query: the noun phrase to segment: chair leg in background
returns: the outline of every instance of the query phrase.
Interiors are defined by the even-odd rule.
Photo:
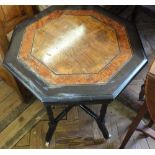
[[[144,116],[146,112],[147,112],[145,102],[140,109],[139,112],[136,117],[133,121],[129,128],[125,137],[120,147],[120,149],[123,149],[126,145],[128,142],[130,138],[131,137],[138,126],[140,122]]]

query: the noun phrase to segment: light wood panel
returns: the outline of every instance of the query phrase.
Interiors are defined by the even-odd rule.
[[[10,87],[5,84],[1,79],[0,82],[0,102],[3,102],[13,91],[14,90],[10,89]]]
[[[1,121],[6,117],[9,115],[12,110],[17,108],[22,102],[18,96],[15,92],[9,93],[11,92],[8,92],[9,94],[6,99],[2,101],[0,105],[1,109],[0,107],[0,116],[1,114],[0,121]],[[5,91],[4,89],[3,91]]]
[[[35,117],[41,110],[42,112],[43,107],[41,103],[37,101],[36,102],[29,106],[29,108],[25,110],[22,114],[18,116],[18,118],[13,121],[7,128],[0,133],[0,139],[1,143],[0,144],[0,148],[5,148],[12,147],[10,146],[14,144],[19,140],[17,139],[13,139],[13,137],[16,137],[18,133],[19,134],[18,138],[20,138],[20,133],[19,131],[24,128],[27,123],[33,118],[31,117]],[[37,122],[40,120],[36,118],[35,119],[34,121]],[[13,140],[13,143],[10,142]],[[29,125],[28,129],[30,127]]]
[[[25,86],[23,86],[17,81],[16,80],[9,71],[6,70],[6,67],[5,69],[1,63],[0,66],[0,76],[2,79],[3,80],[18,93],[22,100],[26,100],[26,96],[29,94],[24,87]]]
[[[30,138],[30,133],[27,133],[26,135],[21,138],[20,143],[17,143],[15,146],[16,149],[24,148],[29,146]]]

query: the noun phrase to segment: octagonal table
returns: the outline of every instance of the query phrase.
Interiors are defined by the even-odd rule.
[[[46,137],[47,145],[50,141],[58,122],[64,117],[73,106],[78,105],[86,112],[95,119],[104,137],[109,139],[109,134],[106,128],[104,120],[108,103],[117,97],[119,94],[144,65],[147,61],[138,34],[134,25],[124,20],[109,13],[99,6],[53,6],[37,15],[33,18],[26,21],[17,26],[13,34],[10,47],[6,57],[5,56],[4,64],[12,73],[18,79],[45,105],[50,122],[48,131]],[[57,105],[60,104],[66,104],[68,105],[55,119],[50,105]],[[85,105],[89,103],[95,103],[93,102],[102,104],[99,116]]]

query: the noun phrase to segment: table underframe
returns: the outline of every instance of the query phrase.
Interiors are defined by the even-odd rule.
[[[54,118],[53,111],[50,104],[45,104],[46,109],[49,120],[49,126],[48,130],[46,134],[46,144],[44,145],[48,146],[56,129],[58,122],[66,115],[67,115],[68,112],[75,106],[77,106],[77,104],[75,105],[76,104],[69,105],[61,112]],[[110,138],[111,136],[108,131],[105,125],[105,117],[107,109],[109,103],[104,103],[101,105],[100,114],[98,115],[89,108],[84,104],[82,104],[78,105],[78,106],[93,118],[94,118],[99,128],[102,133],[103,137],[106,139]]]

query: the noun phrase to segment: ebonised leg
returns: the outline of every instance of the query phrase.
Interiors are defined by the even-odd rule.
[[[100,129],[105,139],[106,138],[107,139],[111,137],[111,136],[108,131],[105,125],[105,117],[108,105],[108,103],[104,103],[106,104],[102,104],[99,117],[98,117],[96,121],[98,125],[98,126]]]
[[[102,104],[100,111],[100,113],[99,117],[100,121],[105,122],[105,116],[107,111],[108,105],[108,103],[104,103],[106,104]]]
[[[86,106],[84,105],[80,105],[81,108],[92,117],[96,120],[97,124],[103,135],[105,139],[107,139],[111,137],[111,136],[108,131],[105,125],[105,120],[104,120],[108,104],[106,103],[107,104],[102,104],[100,112],[100,115],[98,116],[90,109]]]
[[[56,118],[54,118],[52,110],[50,105],[46,105],[47,114],[49,119],[49,128],[46,135],[46,139],[44,140],[46,140],[46,144],[44,145],[48,146],[54,133],[54,132],[59,121],[62,120],[63,117],[71,110],[74,105],[71,105],[67,107],[60,113],[59,114]]]
[[[52,106],[46,106],[46,109],[49,120],[49,128],[46,135],[46,139],[44,140],[46,140],[46,144],[44,145],[48,146],[52,137],[57,125],[57,122],[55,121],[51,107]]]
[[[73,107],[75,105],[71,105],[67,106],[61,113],[60,112],[56,118],[54,118],[52,110],[50,105],[46,105],[45,103],[46,111],[47,109],[47,113],[49,120],[49,127],[48,131],[46,135],[46,146],[48,146],[50,142],[55,130],[58,123]],[[86,106],[84,105],[80,105],[81,108],[92,117],[95,119],[103,135],[106,139],[110,137],[110,134],[109,134],[107,129],[105,125],[105,120],[104,120],[108,104],[106,103],[107,104],[102,104],[100,112],[100,115],[99,116],[96,114],[90,109]]]

